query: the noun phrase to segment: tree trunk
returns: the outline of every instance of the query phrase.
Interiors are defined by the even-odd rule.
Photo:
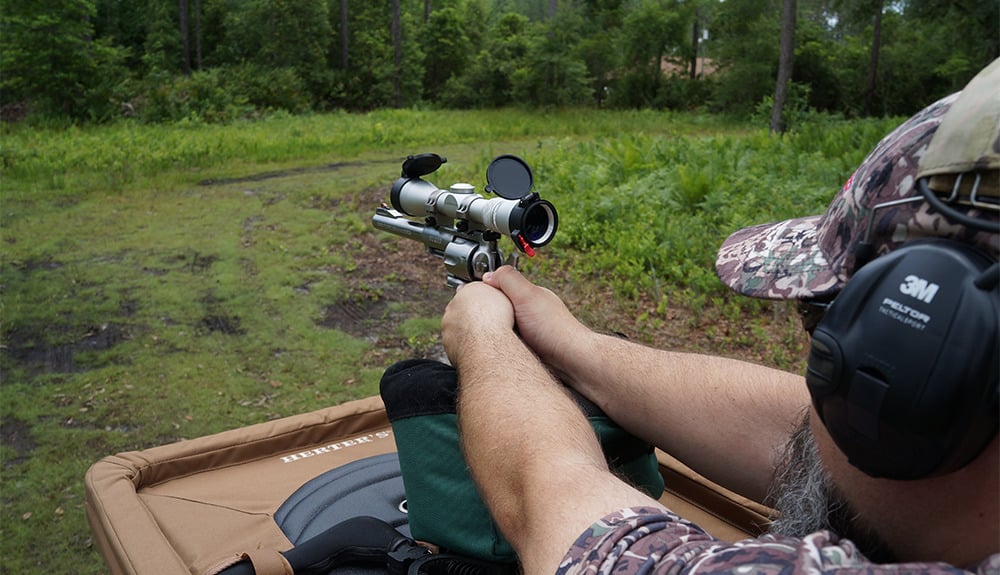
[[[195,67],[200,70],[202,67],[202,44],[201,21],[201,0],[194,0],[194,25],[195,29],[194,33],[195,41]]]
[[[654,67],[651,78],[653,83],[652,93],[650,95],[652,100],[646,104],[651,106],[659,94],[663,76],[664,78],[663,64],[665,56],[665,47],[662,43],[658,50]]]
[[[877,78],[877,73],[880,51],[883,4],[883,0],[877,0],[875,3],[876,12],[874,16],[872,41],[866,89],[865,94],[863,111],[863,115],[867,117],[871,116],[873,112],[873,103]]]
[[[186,75],[191,74],[191,61],[190,54],[189,25],[188,0],[179,0],[179,31],[181,38],[182,45],[181,64],[182,72]]]
[[[275,66],[277,55],[277,44],[276,40],[277,32],[277,28],[275,11],[272,9],[268,14],[268,45],[267,54],[269,63],[271,66]]]
[[[432,9],[432,0],[424,0],[424,19],[425,23],[429,23],[430,16]]]
[[[692,35],[691,56],[689,64],[689,78],[694,80],[697,76],[697,66],[700,37],[700,25],[697,14],[696,12],[692,25]]]
[[[558,10],[558,0],[549,0],[549,14],[550,18],[555,18]]]
[[[341,24],[340,28],[341,42],[341,65],[342,69],[347,70],[349,67],[349,55],[348,16],[348,0],[341,0],[340,5],[340,16]]]
[[[770,123],[770,133],[784,133],[787,127],[784,117],[784,110],[787,98],[788,85],[792,74],[794,55],[794,41],[796,22],[796,0],[783,0],[782,6],[781,37],[779,64],[774,101]]]
[[[394,81],[395,105],[397,108],[402,106],[402,41],[401,18],[401,11],[400,0],[392,0],[391,7],[392,12],[391,33],[394,50],[395,77]]]

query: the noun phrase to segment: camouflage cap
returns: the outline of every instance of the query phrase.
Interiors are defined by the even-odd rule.
[[[984,198],[984,205],[991,205],[996,209],[1000,195],[1000,58],[979,73],[965,88],[958,101],[943,119],[919,165],[918,178],[929,177],[929,187],[937,193],[949,196],[954,192],[957,202],[969,197],[974,185],[978,195]]]
[[[996,96],[1000,82],[1000,64],[1000,59],[982,71],[963,93],[945,97],[916,114],[886,136],[866,158],[835,197],[825,213],[742,229],[731,235],[719,249],[716,264],[717,274],[726,285],[741,294],[764,299],[827,299],[836,294],[853,274],[858,264],[858,244],[869,243],[874,257],[884,254],[907,242],[930,237],[953,238],[981,247],[996,258],[1000,252],[1000,237],[995,233],[974,230],[953,222],[927,204],[917,187],[918,167],[944,117],[956,112],[961,120],[954,123],[959,140],[979,125],[981,117],[992,118],[994,130],[985,130],[986,147],[963,146],[959,156],[1000,151],[1000,134],[995,125],[1000,113],[1000,100]],[[959,208],[960,213],[997,222],[998,212],[966,206]],[[934,165],[952,164],[950,170],[960,169],[978,160],[956,161],[954,156]],[[980,108],[970,117],[970,102],[991,102],[992,116]]]

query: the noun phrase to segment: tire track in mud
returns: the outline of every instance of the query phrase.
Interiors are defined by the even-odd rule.
[[[196,182],[200,186],[221,186],[233,184],[265,181],[269,180],[315,173],[332,172],[348,168],[395,163],[401,163],[405,158],[394,158],[389,159],[362,161],[334,162],[322,165],[269,171],[244,176],[227,178],[209,178]]]

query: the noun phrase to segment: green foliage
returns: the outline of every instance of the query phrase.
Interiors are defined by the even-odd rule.
[[[494,107],[507,105],[513,102],[514,78],[517,71],[523,64],[528,53],[530,44],[528,36],[529,20],[523,15],[508,13],[501,17],[485,40],[486,44],[463,74],[450,78],[441,96],[442,103],[447,106],[466,107]]]
[[[575,44],[583,26],[582,19],[574,12],[560,11],[556,17],[545,24],[532,26],[528,42],[528,48],[524,58],[511,77],[513,103],[532,106],[570,106],[588,103],[591,98],[586,66],[576,53]]]
[[[125,50],[114,46],[109,38],[91,42],[89,24],[95,13],[94,1],[88,0],[62,0],[45,3],[44,10],[37,3],[21,0],[4,0],[0,7],[0,68],[3,72],[0,82],[0,99],[5,104],[28,100],[37,113],[100,120],[109,116],[109,99],[116,86],[128,76],[122,65]]]
[[[450,79],[463,73],[468,65],[473,53],[470,37],[464,25],[462,12],[452,6],[433,11],[420,39],[425,56],[424,66],[425,74],[423,85],[428,92],[428,96],[434,96],[447,84]]]
[[[277,68],[246,63],[223,69],[222,79],[224,87],[232,96],[234,100],[244,99],[255,111],[264,112],[280,110],[292,113],[300,113],[308,111],[311,105],[308,79],[301,78],[294,68]]]
[[[174,3],[153,2],[145,2],[145,7],[148,11],[144,29],[145,35],[142,59],[146,73],[179,73],[182,68],[181,50],[182,42],[177,24],[177,11],[172,9]]]
[[[664,80],[657,92],[654,107],[658,109],[684,110],[688,111],[699,110],[707,110],[711,108],[713,95],[715,88],[715,80],[711,78],[704,78],[694,79],[673,75]]]
[[[271,67],[293,69],[312,95],[317,94],[331,81],[332,75],[327,64],[328,42],[332,35],[327,4],[313,0],[257,0],[254,12],[258,28],[267,31],[260,50],[256,55],[256,60]]]
[[[626,14],[616,40],[621,60],[618,79],[610,100],[617,105],[631,107],[650,107],[656,101],[664,76],[661,65],[670,48],[685,44],[681,38],[686,22],[679,19],[678,4],[672,0],[641,0]]]
[[[713,53],[719,64],[724,65],[724,73],[720,77],[714,99],[717,105],[722,108],[740,113],[747,113],[763,98],[774,93],[774,84],[777,71],[780,31],[780,5],[772,0],[762,2],[758,0],[728,0],[724,10],[720,10],[714,30],[717,36],[713,43]]]
[[[366,3],[362,5],[352,4],[350,8],[350,68],[336,70],[334,82],[336,87],[327,103],[329,107],[365,110],[393,106],[395,102],[395,89],[394,82],[397,75],[394,62],[394,49],[389,27],[390,17],[388,3]],[[408,46],[418,51],[418,36],[407,34]],[[407,97],[419,99],[420,89],[415,92],[406,92]],[[423,76],[423,70],[412,70],[418,82]]]
[[[780,139],[759,131],[741,135],[675,139],[649,135],[621,137],[563,147],[547,157],[538,179],[566,194],[567,201],[556,201],[562,220],[575,223],[561,227],[560,243],[587,255],[575,267],[583,275],[598,274],[611,280],[623,297],[633,297],[642,291],[663,289],[693,304],[706,297],[726,296],[726,291],[713,275],[715,250],[732,230],[758,223],[821,212],[866,153],[899,120],[845,123],[816,117],[799,124],[798,129]]]
[[[118,96],[123,110],[128,116],[139,118],[146,122],[171,122],[182,120],[214,123],[229,122],[242,118],[278,111],[301,113],[311,109],[310,93],[305,82],[293,68],[276,68],[246,63],[230,67],[218,67],[194,72],[190,75],[170,74],[161,71],[149,74],[137,88]]]
[[[297,97],[285,105],[277,105],[272,97],[265,108],[293,110],[300,107],[303,99],[311,106],[318,105],[333,81],[333,73],[328,64],[329,45],[333,35],[330,12],[328,3],[311,0],[253,0],[237,5],[237,9],[226,11],[224,17],[225,40],[221,56],[230,67],[246,69],[250,72],[264,72],[260,82],[292,79],[294,83],[285,90],[295,89]]]
[[[187,76],[182,75],[170,77],[165,75],[155,74],[149,76],[146,81],[151,85],[137,109],[138,115],[145,120],[155,122],[177,121],[183,119],[212,122],[230,121],[248,113],[252,110],[244,96],[231,94],[224,87],[221,70],[214,69],[205,71],[199,71]]]
[[[592,90],[586,64],[577,51],[578,39],[583,33],[585,23],[576,12],[560,11],[556,17],[544,22],[531,22],[522,14],[506,13],[499,18],[484,40],[487,44],[462,74],[456,74],[447,83],[441,98],[444,105],[462,107],[492,107],[509,105],[550,107],[586,104],[592,100]]]
[[[795,82],[791,82],[788,87],[783,115],[786,126],[792,127],[803,123],[814,116],[819,116],[810,105],[810,89],[808,85],[799,84]],[[774,94],[764,96],[756,107],[752,116],[754,123],[760,125],[768,124],[774,105]]]
[[[578,40],[577,52],[587,68],[591,81],[591,92],[597,105],[606,105],[610,87],[618,73],[619,61],[616,51],[608,48],[614,45],[617,33],[621,26],[622,10],[622,0],[612,0],[607,2],[585,2],[583,8],[583,16],[587,26]]]
[[[797,26],[793,84],[790,88],[788,105],[794,103],[793,110],[786,109],[790,116],[808,109],[827,111],[838,111],[855,116],[860,113],[862,102],[851,95],[863,94],[865,87],[864,77],[857,74],[857,70],[864,70],[869,58],[866,39],[859,35],[852,35],[835,43],[831,41],[823,24],[818,23],[811,19],[806,18],[800,20]],[[764,120],[769,121],[770,110]]]
[[[753,117],[762,100],[773,95],[777,63],[779,6],[776,0],[583,0],[553,3],[543,0],[400,0],[396,3],[323,0],[188,0],[179,4],[145,0],[59,0],[47,3],[4,0],[0,14],[0,91],[5,119],[60,116],[75,121],[108,121],[138,114],[144,104],[152,107],[145,117],[169,119],[185,115],[209,122],[279,111],[371,110],[383,107],[483,107],[592,105],[617,108],[702,109]],[[959,88],[1000,52],[994,2],[916,0],[884,4],[874,85],[868,82],[876,13],[870,1],[799,1],[793,82],[807,90],[804,108],[853,117],[871,110],[872,115],[906,115]],[[392,34],[392,4],[401,7],[398,41]],[[688,72],[695,56],[706,67],[695,79]]]

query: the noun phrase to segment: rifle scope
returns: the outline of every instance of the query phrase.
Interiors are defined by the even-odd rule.
[[[448,190],[442,190],[420,177],[437,169],[445,161],[434,153],[410,157],[404,164],[402,177],[393,182],[389,201],[395,209],[411,217],[444,218],[462,220],[491,231],[510,236],[519,250],[532,256],[536,247],[544,246],[553,239],[558,225],[558,217],[554,206],[531,191],[533,180],[531,170],[523,160],[511,155],[498,156],[487,169],[487,191],[502,197],[489,199],[476,194],[472,185],[464,183],[453,184]]]

